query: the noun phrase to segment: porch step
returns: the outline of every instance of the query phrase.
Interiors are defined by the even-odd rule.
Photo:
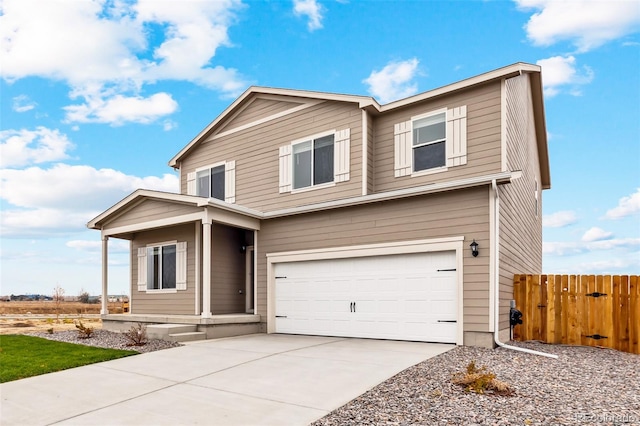
[[[185,324],[153,324],[147,326],[147,337],[152,338],[167,340],[170,335],[177,334],[196,332],[197,328],[197,325]]]
[[[206,332],[200,331],[202,332],[194,331],[195,332],[173,333],[168,335],[165,339],[170,341],[177,342],[185,342],[201,340],[206,340]]]

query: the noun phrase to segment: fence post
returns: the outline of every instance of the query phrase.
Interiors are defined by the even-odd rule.
[[[629,308],[630,306],[629,315],[629,327],[630,331],[629,335],[630,339],[630,343],[629,352],[637,354],[640,354],[640,346],[639,342],[640,338],[640,288],[637,275],[627,277],[629,281]]]

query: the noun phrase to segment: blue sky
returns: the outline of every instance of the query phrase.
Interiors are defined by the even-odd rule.
[[[177,192],[177,175],[166,162],[251,84],[374,96],[382,104],[517,62],[542,65],[551,169],[552,189],[543,193],[545,273],[640,274],[640,4],[636,1],[573,1],[529,0],[507,1],[345,1],[306,0],[284,1],[108,1],[0,0],[0,235],[1,241],[0,294],[51,293],[57,284],[74,296],[82,289],[100,294],[100,233],[84,228],[89,220],[139,187]],[[110,240],[110,293],[128,292],[128,244]]]

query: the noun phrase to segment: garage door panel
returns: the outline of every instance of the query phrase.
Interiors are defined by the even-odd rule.
[[[440,253],[424,253],[344,259],[337,259],[275,264],[276,276],[284,278],[276,280],[276,314],[286,317],[276,319],[276,332],[426,341],[438,341],[455,343],[457,323],[439,323],[438,320],[455,320],[457,316],[457,285],[455,272],[437,270],[455,268],[455,251]]]

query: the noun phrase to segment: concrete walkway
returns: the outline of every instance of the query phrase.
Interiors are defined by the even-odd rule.
[[[230,425],[305,425],[323,416],[404,369],[451,349],[453,345],[305,336],[255,334],[248,336],[198,342],[184,346],[91,365],[7,383],[0,385],[1,403],[0,423],[4,426],[57,424],[72,425],[175,425],[179,424]]]

